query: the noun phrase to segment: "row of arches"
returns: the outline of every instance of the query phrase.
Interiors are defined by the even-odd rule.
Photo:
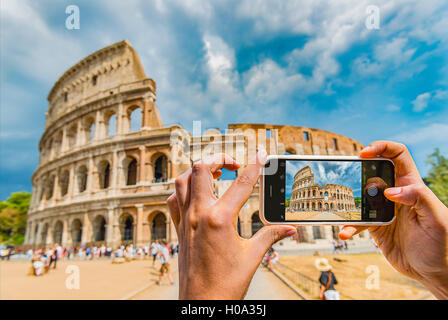
[[[336,210],[341,211],[355,210],[356,208],[354,202],[353,203],[336,203],[330,202],[332,203],[324,202],[301,202],[291,203],[291,208],[295,210],[306,211],[306,210],[311,211],[332,211]]]
[[[137,105],[132,105],[124,109],[121,119],[118,114],[118,108],[114,107],[94,114],[88,115],[64,128],[60,129],[51,137],[47,141],[41,148],[41,155],[45,160],[50,160],[62,152],[84,144],[88,144],[94,140],[104,139],[119,134],[125,134],[139,131],[143,125],[143,108]]]
[[[295,191],[292,193],[291,198],[292,200],[299,199],[314,198],[318,197],[322,198],[323,197],[327,198],[331,200],[352,200],[353,198],[352,194],[350,194],[347,190],[347,193],[339,193],[338,189],[337,192],[328,194],[330,193],[327,191],[320,191],[317,189],[308,189],[310,190]]]
[[[138,172],[139,164],[136,158],[132,156],[126,156],[122,162],[120,167],[113,168],[112,163],[108,160],[101,160],[96,166],[96,174],[89,173],[88,166],[83,164],[76,168],[74,174],[73,181],[71,181],[69,169],[62,170],[59,175],[56,184],[56,174],[52,174],[45,178],[40,187],[40,200],[49,200],[53,198],[55,191],[59,191],[59,194],[62,198],[68,194],[71,182],[73,183],[74,193],[82,193],[86,191],[88,187],[88,183],[90,179],[94,180],[92,190],[103,189],[108,189],[114,183],[112,175],[114,170],[121,170],[121,173],[124,178],[123,181],[115,181],[120,186],[129,186],[136,185],[138,181]],[[168,159],[166,155],[161,153],[156,153],[153,157],[152,163],[154,170],[152,182],[165,182],[168,178]]]
[[[108,241],[107,236],[107,223],[105,217],[102,215],[97,215],[92,222],[92,233],[90,239],[83,239],[84,226],[81,219],[77,218],[72,221],[67,231],[70,235],[71,241],[71,245],[76,246],[80,245],[83,242],[89,243],[104,242]],[[135,231],[136,225],[135,220],[131,214],[125,213],[119,217],[118,224],[121,243],[131,243],[135,241]],[[150,241],[167,239],[167,217],[161,212],[157,212],[154,216],[149,224],[151,237]],[[42,228],[39,236],[39,227],[37,224],[34,228],[34,240],[35,244],[47,244],[50,225],[49,223],[45,223]],[[51,235],[52,237],[52,244],[62,244],[64,241],[63,237],[64,229],[64,225],[62,221],[59,220],[55,222]]]

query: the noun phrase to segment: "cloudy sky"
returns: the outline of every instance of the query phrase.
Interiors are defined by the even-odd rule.
[[[427,173],[426,156],[439,146],[444,154],[448,154],[448,63],[448,6],[445,0],[409,1],[369,1],[358,0],[324,1],[298,1],[216,0],[212,2],[188,0],[120,1],[47,1],[1,0],[1,49],[0,179],[0,196],[3,200],[11,191],[30,190],[30,177],[38,162],[38,141],[43,131],[47,105],[46,97],[53,84],[65,70],[90,53],[120,40],[127,39],[139,53],[147,75],[157,81],[159,110],[165,124],[179,123],[191,131],[193,120],[203,120],[203,129],[214,127],[225,128],[228,123],[255,122],[309,126],[333,131],[353,138],[365,144],[377,139],[394,139],[408,144],[422,174]],[[80,30],[67,30],[65,7],[76,3],[80,9]],[[380,10],[380,30],[368,29],[365,24],[368,5],[376,5]]]
[[[339,184],[348,187],[352,189],[355,197],[361,197],[361,162],[339,161],[288,161],[286,164],[286,188],[285,197],[288,198],[290,197],[294,180],[294,175],[301,169],[309,165],[314,176],[314,183],[321,186],[329,184]]]

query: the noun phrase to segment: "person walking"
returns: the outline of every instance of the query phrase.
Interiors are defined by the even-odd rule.
[[[335,289],[334,285],[338,284],[336,277],[332,271],[332,266],[328,262],[327,258],[320,258],[315,261],[316,268],[321,272],[319,279],[320,287],[320,300],[340,300],[340,296],[339,292]]]
[[[154,269],[156,260],[159,250],[159,245],[158,240],[156,240],[151,244],[150,249],[151,247],[151,254],[153,258],[152,266]]]
[[[171,285],[175,285],[171,274],[170,267],[170,263],[171,259],[169,251],[168,244],[166,241],[162,241],[160,247],[159,253],[158,254],[160,258],[162,264],[160,269],[159,278],[157,282],[158,286],[162,285],[162,279],[165,273],[167,274],[169,280]]]

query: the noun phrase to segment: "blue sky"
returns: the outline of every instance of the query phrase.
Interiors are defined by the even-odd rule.
[[[0,12],[1,51],[0,134],[0,196],[3,200],[13,191],[30,190],[30,178],[38,163],[38,141],[43,131],[47,104],[46,97],[53,84],[65,70],[90,53],[120,40],[127,39],[139,53],[147,75],[157,81],[158,105],[164,124],[179,123],[191,131],[193,120],[203,120],[203,128],[218,127],[223,130],[228,123],[253,122],[307,126],[329,130],[354,138],[365,144],[378,139],[392,139],[408,144],[422,174],[427,173],[426,156],[439,146],[445,156],[448,152],[448,31],[448,3],[442,0],[424,1],[371,1],[355,0],[333,1],[297,1],[217,0],[212,2],[188,0],[180,1],[163,0],[145,1],[44,1],[2,0]],[[65,7],[76,3],[80,9],[80,30],[66,30],[65,25]],[[380,30],[370,30],[365,27],[367,5],[377,5],[380,10]]]
[[[286,183],[285,198],[290,198],[292,190],[292,185],[294,181],[294,175],[301,169],[309,165],[314,176],[314,183],[321,186],[329,184],[336,184],[348,187],[353,191],[355,197],[361,197],[361,168],[362,162],[338,161],[286,161]]]

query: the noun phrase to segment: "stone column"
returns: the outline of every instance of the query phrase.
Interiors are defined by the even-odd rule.
[[[48,247],[52,244],[53,244],[53,228],[49,222],[48,225],[46,237],[46,241],[45,246]]]
[[[143,209],[144,205],[142,204],[136,204],[135,206],[137,210],[136,225],[136,231],[135,244],[138,245],[142,244],[143,236]]]
[[[81,243],[83,244],[87,244],[89,241],[90,243],[90,221],[88,215],[88,213],[84,213],[83,219],[82,232],[82,236]]]
[[[63,134],[62,133],[61,150],[62,152],[66,152],[69,148],[67,133],[68,127],[64,127],[62,132]]]
[[[325,239],[332,240],[333,240],[333,235],[331,226],[323,226],[324,231],[324,235],[323,235]]]
[[[80,146],[84,144],[85,142],[85,132],[83,126],[83,124],[81,120],[80,119],[77,123],[77,130],[75,140],[75,146]]]
[[[129,125],[128,116],[126,113],[123,103],[119,103],[118,109],[117,120],[117,135],[122,135],[128,133],[129,129]]]
[[[61,246],[65,247],[68,246],[68,240],[69,236],[68,231],[68,220],[66,219],[63,220],[63,224],[62,237]]]
[[[53,191],[52,202],[53,204],[58,200],[60,199],[60,194],[59,189],[60,191],[59,184],[59,173],[58,171],[55,175],[54,180]]]
[[[95,176],[95,171],[93,158],[94,157],[90,156],[88,162],[88,171],[87,184],[87,188],[86,188],[89,195],[91,195],[94,191],[94,186],[95,180],[94,182]]]
[[[107,246],[114,248],[116,244],[116,239],[114,239],[114,226],[115,222],[114,215],[114,209],[113,207],[109,207],[108,209],[107,216],[106,235],[106,242]]]
[[[103,123],[100,110],[97,110],[95,118],[95,131],[93,140],[100,140],[102,137],[102,125]]]
[[[146,147],[144,146],[140,146],[139,149],[140,150],[139,157],[139,163],[138,161],[139,167],[139,173],[138,180],[137,184],[139,185],[144,183],[145,181],[145,151]]]
[[[111,189],[113,190],[113,194],[115,194],[119,186],[118,179],[119,168],[118,159],[118,154],[117,150],[114,150],[112,156],[112,162],[111,166],[112,170]]]
[[[70,167],[69,175],[69,179],[68,194],[69,201],[71,201],[74,195],[75,191],[76,180],[75,171],[75,165],[72,163]]]

